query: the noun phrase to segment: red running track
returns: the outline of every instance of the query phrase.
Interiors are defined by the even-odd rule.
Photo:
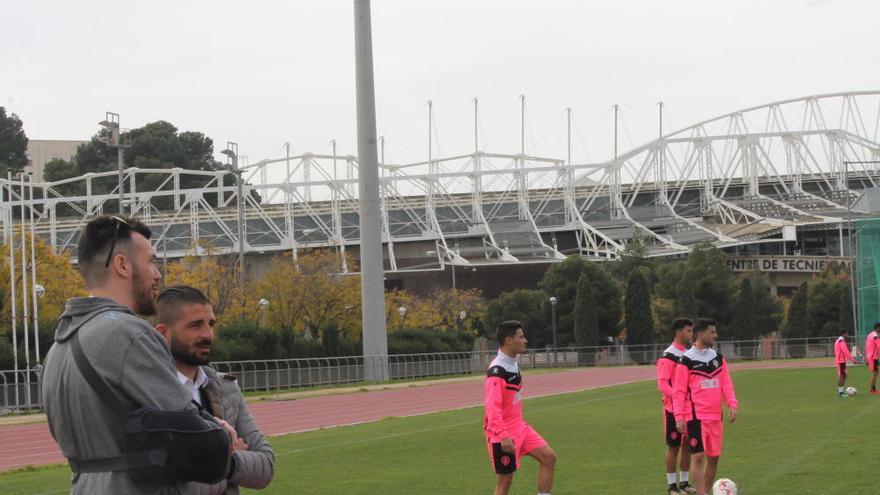
[[[408,416],[480,405],[483,399],[483,380],[474,380],[453,383],[316,397],[286,401],[268,401],[249,404],[250,410],[265,433],[270,436],[373,421],[392,416]],[[656,371],[650,366],[636,367],[590,368],[554,373],[526,374],[526,397],[533,397],[577,391],[653,379]],[[0,472],[25,466],[64,462],[64,458],[50,434],[46,423],[24,425],[13,425],[0,428]],[[814,367],[828,364],[817,362],[765,361],[733,365],[733,370],[795,367]]]

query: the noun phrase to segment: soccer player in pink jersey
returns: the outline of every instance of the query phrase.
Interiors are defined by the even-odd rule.
[[[696,493],[695,488],[689,485],[690,455],[686,433],[679,433],[676,427],[676,422],[673,410],[673,394],[674,372],[683,353],[692,345],[693,337],[693,320],[686,318],[676,318],[671,325],[671,332],[674,340],[657,361],[656,365],[657,373],[657,385],[662,397],[664,416],[664,435],[667,448],[665,460],[668,489],[668,495],[677,495],[683,493]],[[678,483],[676,479],[676,464],[680,457],[680,467]]]
[[[717,338],[715,320],[698,318],[693,329],[695,339],[694,346],[682,355],[673,380],[673,408],[679,433],[687,432],[689,445],[692,455],[691,469],[697,491],[701,495],[709,494],[715,477],[722,448],[723,424],[722,399],[727,402],[731,424],[737,419],[738,403],[726,363],[722,355],[712,348]]]
[[[524,421],[522,413],[522,381],[517,356],[526,351],[527,340],[524,334],[522,323],[512,320],[501,322],[496,331],[497,339],[500,345],[499,352],[488,368],[485,384],[485,403],[484,430],[486,435],[489,455],[497,476],[495,495],[508,495],[514,474],[519,466],[522,456],[529,455],[538,461],[539,467],[537,486],[539,495],[549,495],[551,491],[555,467],[556,455],[543,438],[529,425]]]
[[[866,363],[872,372],[870,384],[870,393],[874,395],[878,394],[876,387],[877,376],[880,371],[880,343],[880,323],[875,323],[873,331],[869,333],[866,339],[865,352]]]
[[[847,376],[846,363],[848,361],[855,364],[853,357],[848,348],[846,339],[848,335],[848,331],[846,329],[842,329],[834,347],[835,355],[835,362],[837,366],[838,378],[838,395],[843,398],[847,398],[849,396],[844,389]]]

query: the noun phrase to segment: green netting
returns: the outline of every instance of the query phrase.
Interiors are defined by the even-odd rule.
[[[880,322],[880,217],[856,221],[856,271],[858,310],[858,344],[862,343],[875,322]]]

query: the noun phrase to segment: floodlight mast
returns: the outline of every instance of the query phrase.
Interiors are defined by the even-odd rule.
[[[118,181],[118,191],[119,199],[118,212],[121,216],[124,212],[124,201],[123,170],[124,166],[123,161],[123,146],[120,140],[120,121],[119,114],[111,112],[105,112],[105,119],[98,124],[109,131],[110,135],[108,136],[107,143],[110,147],[115,147],[117,151]]]
[[[360,230],[363,336],[363,353],[371,362],[365,361],[365,380],[388,380],[387,335],[384,307],[383,261],[377,151],[375,99],[372,53],[370,0],[354,0],[355,28],[355,41],[358,167],[359,172]]]

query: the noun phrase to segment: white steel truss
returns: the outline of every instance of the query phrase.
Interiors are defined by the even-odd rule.
[[[553,262],[575,253],[594,259],[614,259],[636,235],[648,241],[651,256],[679,254],[706,240],[722,246],[779,239],[782,227],[809,224],[839,225],[857,191],[878,185],[880,169],[869,161],[880,159],[880,90],[808,96],[739,110],[668,134],[602,163],[571,164],[564,159],[526,155],[524,146],[518,154],[492,153],[475,146],[473,153],[437,158],[430,149],[427,161],[380,165],[382,234],[388,271],[435,269],[446,264],[461,265]],[[170,257],[181,257],[197,246],[210,246],[218,254],[238,251],[238,222],[244,223],[244,250],[253,253],[290,251],[295,258],[302,249],[330,247],[341,251],[358,248],[359,238],[356,156],[335,154],[328,154],[300,154],[263,160],[243,167],[243,197],[239,199],[231,172],[127,168],[124,174],[125,211],[154,227],[156,249]],[[23,205],[34,210],[35,229],[56,251],[73,253],[79,229],[91,216],[115,211],[119,196],[116,172],[101,172],[55,182],[34,183],[34,200],[22,201],[19,183],[0,178],[4,198],[0,211],[4,234],[14,225],[14,212]],[[236,205],[245,202],[241,219]]]

